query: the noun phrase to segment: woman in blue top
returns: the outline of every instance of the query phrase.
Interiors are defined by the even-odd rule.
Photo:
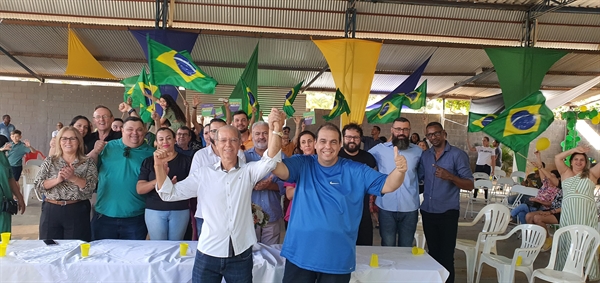
[[[154,158],[151,156],[144,160],[141,166],[138,182],[136,188],[138,194],[146,194],[146,199],[145,220],[149,235],[151,240],[183,240],[188,224],[190,216],[188,200],[172,202],[164,202],[158,195],[155,189],[156,181],[156,177],[154,167]],[[172,153],[168,162],[168,168],[167,173],[174,183],[187,178],[190,170],[192,159],[184,154],[178,154],[175,150],[175,133],[169,128],[161,128],[157,130],[156,139],[157,148],[164,149]]]

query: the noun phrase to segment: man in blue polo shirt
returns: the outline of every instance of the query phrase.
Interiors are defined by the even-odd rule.
[[[376,145],[369,152],[374,156],[377,161],[378,169],[381,173],[388,174],[395,169],[395,163],[388,157],[393,155],[394,146],[399,150],[399,154],[406,158],[408,169],[404,181],[399,189],[394,192],[381,197],[377,197],[375,203],[379,208],[379,230],[381,238],[381,246],[388,246],[412,247],[415,232],[418,220],[419,196],[419,186],[417,170],[422,152],[421,148],[410,142],[411,130],[410,121],[403,117],[396,118],[391,126],[392,137],[392,141]]]
[[[273,174],[283,180],[296,183],[292,212],[281,254],[286,260],[283,283],[294,282],[349,282],[351,273],[355,268],[357,233],[362,214],[364,194],[380,195],[394,191],[402,184],[407,167],[405,158],[395,153],[396,170],[387,175],[377,172],[366,165],[337,157],[341,147],[341,133],[338,127],[330,123],[326,123],[317,130],[317,140],[315,144],[317,155],[292,157],[284,160],[273,170]]]
[[[424,200],[420,207],[425,235],[430,255],[450,272],[447,282],[453,283],[455,278],[454,259],[460,204],[459,194],[461,189],[468,190],[474,190],[472,173],[467,153],[449,144],[446,140],[446,133],[441,124],[437,122],[431,122],[426,127],[426,137],[432,143],[432,147],[422,153],[419,168],[419,179],[424,181]]]
[[[9,139],[12,132],[13,131],[16,129],[14,125],[9,122],[11,122],[11,118],[8,114],[4,114],[2,118],[3,121],[0,124],[0,135],[2,135]]]
[[[154,149],[144,142],[146,130],[141,119],[137,117],[129,117],[123,122],[123,138],[107,142],[98,141],[89,156],[97,160],[99,170],[98,179],[98,195],[93,218],[91,223],[93,240],[108,239],[121,239],[142,240],[146,239],[147,230],[144,217],[145,203],[145,197],[137,193],[136,186],[140,172],[142,161],[148,157],[152,156]]]
[[[269,174],[256,184],[252,192],[252,202],[260,206],[269,216],[269,222],[263,227],[256,227],[255,229],[258,242],[269,245],[279,244],[280,240],[281,222],[283,215],[282,207],[280,203],[281,195],[285,193],[282,181],[271,174]],[[267,150],[268,144],[269,126],[265,121],[260,121],[253,124],[251,133],[254,146],[248,150],[244,152],[247,163],[260,161]],[[284,157],[282,152],[282,159]]]

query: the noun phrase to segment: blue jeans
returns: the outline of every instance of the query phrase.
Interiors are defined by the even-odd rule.
[[[324,273],[303,269],[297,266],[288,260],[286,260],[285,265],[283,283],[304,283],[308,282],[313,283],[346,283],[350,281],[351,277],[351,273],[343,274],[330,274]]]
[[[113,239],[140,240],[145,240],[147,235],[147,230],[143,215],[125,218],[115,218],[106,216],[95,211],[91,222],[92,234],[92,240]]]
[[[162,211],[149,209],[145,209],[145,221],[148,231],[151,240],[183,240],[189,221],[189,209],[182,210]]]
[[[200,236],[202,227],[204,221],[203,218],[199,218],[195,217],[196,221],[196,226],[198,237]]]
[[[412,247],[418,219],[418,210],[410,212],[400,212],[388,211],[380,208],[379,213],[379,228],[381,239],[381,246],[388,246]]]
[[[530,212],[536,211],[538,210],[536,207],[530,206],[524,203],[522,203],[511,211],[511,215],[513,218],[518,216],[519,224],[526,224],[526,214]]]
[[[226,282],[231,283],[252,283],[252,271],[253,267],[252,246],[245,251],[238,255],[233,257],[223,258],[212,257],[197,250],[193,268],[192,279],[192,283],[221,283],[223,276]]]

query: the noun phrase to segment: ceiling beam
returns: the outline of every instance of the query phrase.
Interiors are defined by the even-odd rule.
[[[405,4],[424,6],[430,6],[453,7],[462,8],[485,9],[502,10],[525,11],[530,10],[531,5],[504,4],[500,3],[490,3],[471,1],[467,2],[463,1],[429,0],[365,0],[375,3],[382,3]],[[600,13],[600,8],[589,8],[568,6],[552,12],[557,13],[568,13],[591,14],[596,14]],[[544,9],[549,9],[554,6],[548,6]]]

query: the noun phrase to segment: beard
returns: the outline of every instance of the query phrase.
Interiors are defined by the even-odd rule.
[[[242,132],[242,134],[248,131],[248,128],[246,127],[240,130],[238,129],[241,134]]]
[[[408,137],[403,135],[398,135],[400,136],[393,136],[392,139],[392,144],[398,148],[400,150],[404,150],[408,148],[410,142]]]
[[[358,144],[351,142],[346,144],[343,144],[343,148],[348,152],[350,153],[354,153],[358,151],[360,148]],[[354,145],[354,147],[350,147],[350,145]]]

